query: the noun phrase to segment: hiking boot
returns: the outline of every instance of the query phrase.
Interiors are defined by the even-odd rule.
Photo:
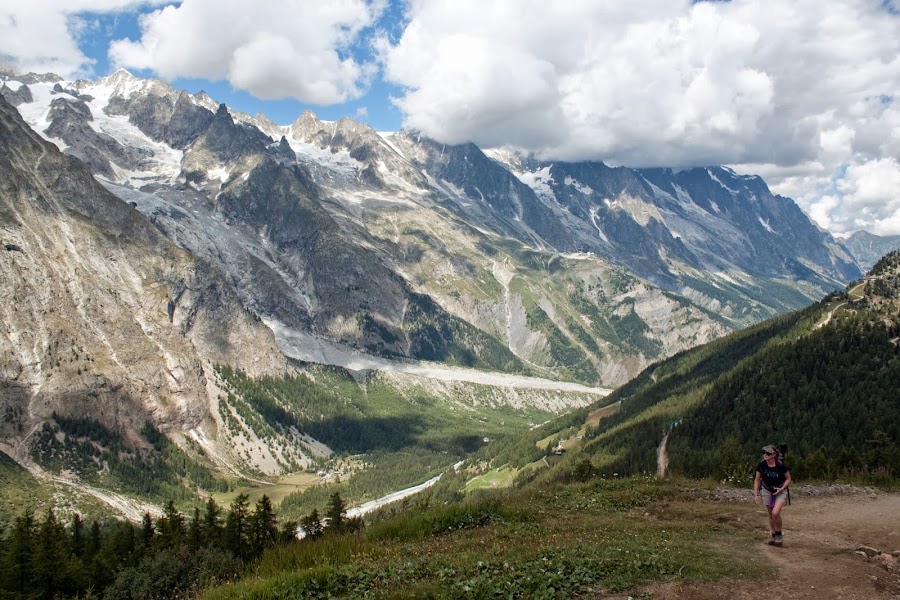
[[[774,535],[771,542],[770,543],[774,546],[778,547],[782,547],[783,545],[783,535],[779,534],[775,534],[777,535]]]

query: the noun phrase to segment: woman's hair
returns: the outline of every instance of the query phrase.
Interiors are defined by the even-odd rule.
[[[777,446],[773,445],[774,444],[770,444],[763,447],[763,453],[772,453],[776,458],[780,458],[781,454]]]

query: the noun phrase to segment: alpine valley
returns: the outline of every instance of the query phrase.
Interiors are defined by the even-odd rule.
[[[681,170],[611,167],[599,162],[546,162],[505,149],[481,149],[471,144],[447,146],[410,131],[382,133],[348,119],[325,123],[307,111],[287,127],[231,110],[202,93],[194,95],[121,71],[98,81],[64,81],[53,75],[3,75],[0,105],[0,319],[0,450],[14,460],[2,464],[2,474],[51,504],[82,510],[97,499],[134,519],[168,499],[232,491],[238,486],[283,486],[284,508],[308,506],[289,492],[341,473],[360,484],[345,493],[356,503],[427,480],[496,437],[527,430],[571,409],[587,407],[655,362],[818,300],[864,274],[845,247],[810,221],[793,200],[772,194],[763,180],[719,166]]]

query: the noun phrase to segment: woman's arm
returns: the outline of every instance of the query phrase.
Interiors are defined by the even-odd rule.
[[[776,489],[776,493],[779,493],[786,489],[791,483],[792,480],[791,475],[789,470],[785,474],[785,482],[780,488]]]
[[[756,503],[759,503],[760,497],[761,478],[761,474],[758,470],[755,475],[754,488],[754,498]]]

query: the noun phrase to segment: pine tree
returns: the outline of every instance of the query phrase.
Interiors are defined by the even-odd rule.
[[[314,540],[322,536],[323,532],[323,525],[317,509],[314,508],[310,514],[301,518],[300,526],[303,528],[305,539]]]
[[[263,495],[257,503],[253,514],[250,519],[250,535],[253,555],[259,557],[264,550],[271,547],[275,544],[278,535],[277,518],[271,502],[267,495]]]
[[[235,556],[241,559],[247,558],[249,549],[247,544],[248,536],[247,526],[248,516],[249,498],[247,494],[241,492],[230,505],[230,509],[226,519],[224,535],[226,548],[232,552]]]
[[[193,515],[188,527],[187,540],[189,548],[195,553],[203,544],[203,536],[200,509],[196,506],[193,511]]]
[[[5,541],[4,570],[4,576],[3,587],[22,598],[28,597],[28,593],[34,583],[34,563],[36,532],[36,525],[32,511],[28,509],[23,515],[16,518],[14,524]]]
[[[71,531],[72,539],[71,546],[72,554],[77,557],[81,557],[83,555],[85,548],[85,543],[83,529],[83,521],[79,513],[73,513]]]
[[[65,562],[67,558],[68,541],[64,527],[59,523],[52,508],[47,511],[44,519],[39,525],[37,535],[37,543],[34,556],[34,573],[36,588],[41,596],[45,598],[53,598],[60,590],[62,582],[61,577],[62,573],[59,566]]]
[[[339,493],[335,491],[331,496],[326,508],[327,530],[338,533],[343,532],[346,518],[346,506]]]
[[[282,522],[278,539],[278,544],[289,544],[297,541],[299,522],[292,520],[287,520]]]
[[[98,522],[94,520],[91,525],[91,528],[86,541],[84,552],[84,557],[87,559],[93,559],[99,551],[101,546],[101,540],[100,527]]]
[[[220,543],[222,536],[221,509],[211,496],[205,506],[202,526],[204,542],[207,546],[213,546]]]
[[[163,516],[157,520],[157,529],[159,533],[159,539],[163,546],[168,547],[176,547],[184,541],[185,534],[184,519],[184,515],[179,512],[174,503],[171,499],[165,506]]]
[[[142,519],[142,528],[141,537],[142,549],[145,551],[151,547],[155,534],[155,530],[151,515],[149,513],[145,513]]]

